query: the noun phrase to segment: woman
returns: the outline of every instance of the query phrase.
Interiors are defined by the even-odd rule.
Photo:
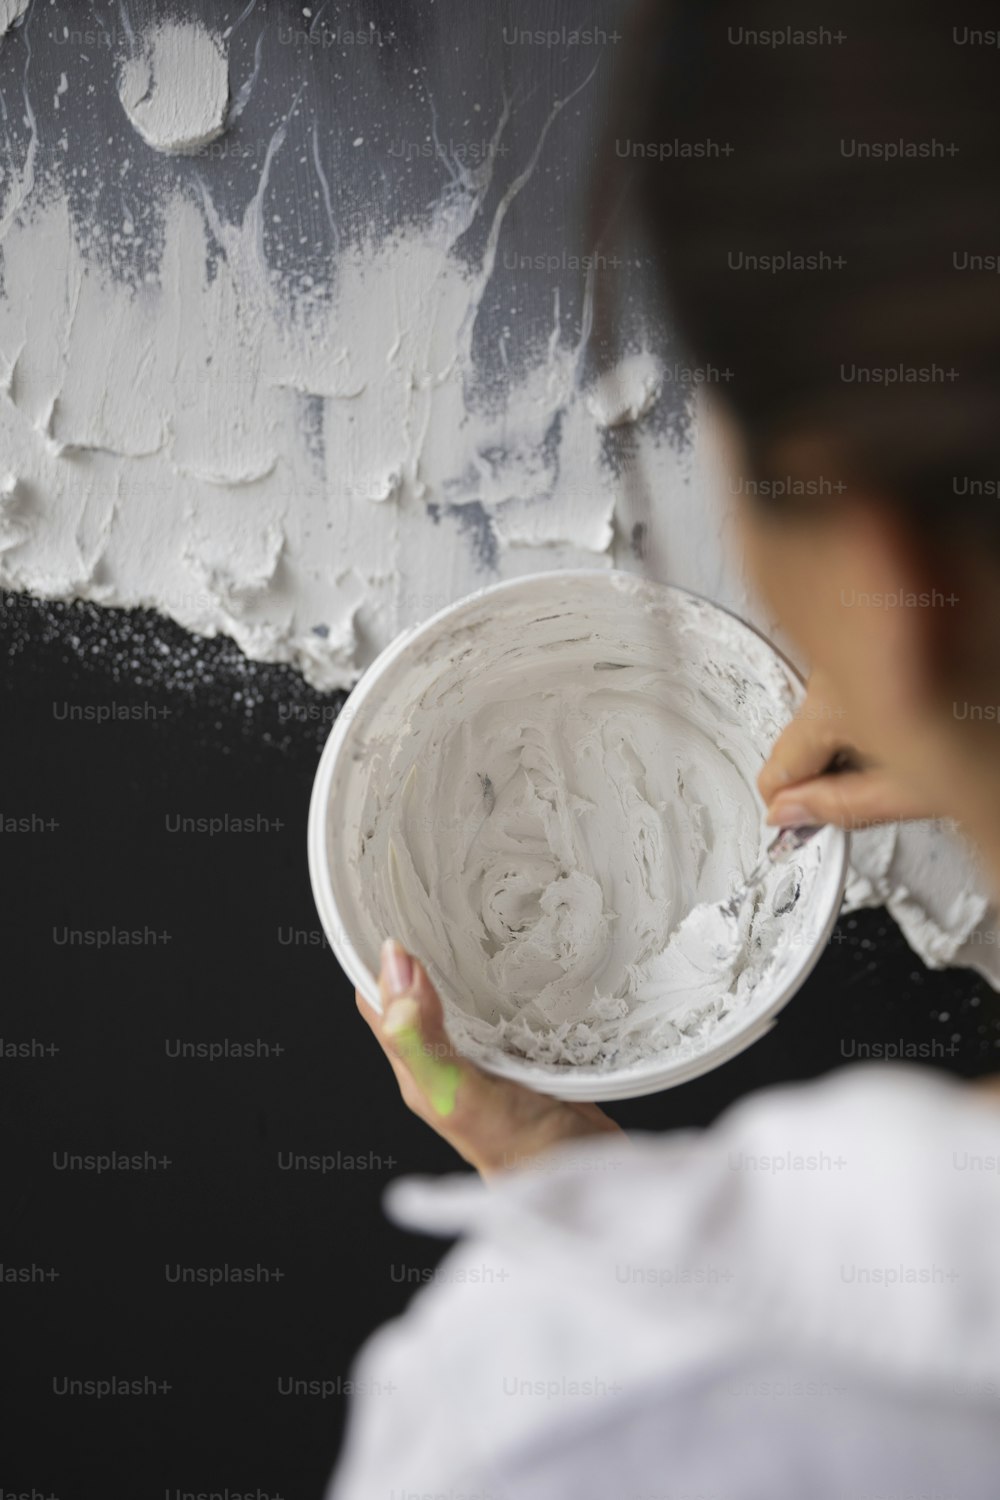
[[[338,1500],[418,1493],[504,1497],[801,1497],[995,1494],[1000,1466],[1000,1104],[994,1091],[907,1068],[849,1068],[819,1083],[766,1092],[740,1104],[707,1133],[627,1141],[598,1108],[561,1104],[481,1073],[450,1050],[438,1001],[419,963],[389,942],[381,978],[384,1020],[360,1003],[411,1108],[492,1183],[402,1184],[391,1200],[404,1223],[467,1236],[405,1318],[372,1340],[356,1373],[369,1393],[356,1406],[334,1493]],[[625,81],[636,104],[617,135],[655,149],[626,152],[672,310],[695,363],[733,371],[716,410],[740,487],[746,563],[776,615],[814,665],[809,708],[778,742],[759,784],[773,824],[834,821],[845,827],[913,816],[953,816],[971,833],[1000,892],[1000,423],[1000,277],[1000,217],[995,186],[1000,146],[995,11],[976,0],[954,22],[949,8],[844,0],[836,7],[679,0],[643,14]],[[851,749],[862,768],[834,779],[823,772],[837,749]]]

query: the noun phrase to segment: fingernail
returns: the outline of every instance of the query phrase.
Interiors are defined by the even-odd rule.
[[[813,812],[802,804],[784,801],[780,801],[769,810],[766,821],[770,825],[786,828],[797,827],[812,827],[817,825],[817,820]]]
[[[413,965],[411,957],[401,945],[393,939],[389,938],[383,944],[381,952],[382,972],[390,994],[398,996],[404,995],[410,989],[413,977]]]
[[[409,998],[402,998],[394,1001],[387,1009],[383,1018],[382,1029],[386,1034],[395,1036],[411,1027],[419,1032],[420,1007],[416,1000]]]

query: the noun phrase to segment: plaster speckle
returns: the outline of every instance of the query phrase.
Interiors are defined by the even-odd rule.
[[[602,373],[587,394],[588,409],[602,428],[615,428],[639,421],[651,411],[660,394],[662,382],[659,362],[649,351],[627,357],[611,370]]]
[[[0,0],[0,39],[23,17],[27,10],[30,0]]]
[[[146,37],[139,52],[124,63],[119,77],[119,98],[133,126],[147,143],[156,150],[175,155],[195,155],[222,133],[225,127],[229,97],[227,56],[221,42],[197,22],[164,23]]]

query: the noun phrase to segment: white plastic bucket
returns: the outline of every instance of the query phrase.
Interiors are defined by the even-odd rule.
[[[415,703],[471,687],[482,701],[489,698],[491,677],[504,661],[509,691],[511,651],[516,650],[529,676],[532,657],[544,652],[548,662],[572,644],[577,665],[581,648],[598,660],[652,667],[681,657],[680,640],[689,656],[694,639],[699,702],[717,703],[720,716],[743,735],[746,767],[760,768],[776,732],[803,699],[803,684],[791,664],[758,632],[711,603],[686,592],[612,570],[578,570],[535,575],[502,583],[467,597],[399,636],[367,670],[335,722],[317,771],[309,814],[308,847],[312,887],[325,932],[344,970],[366,998],[378,1007],[378,949],[384,935],[406,938],[402,931],[383,932],[365,897],[364,857],[373,811],[384,789],[376,783],[390,757],[405,753],[413,734],[400,736]],[[778,956],[751,995],[697,1039],[618,1068],[544,1064],[499,1051],[471,1050],[482,1067],[553,1096],[578,1101],[637,1097],[690,1080],[736,1056],[769,1030],[778,1012],[797,991],[825,948],[840,909],[847,867],[848,839],[840,830],[824,828],[803,851],[800,895]],[[435,953],[417,950],[417,955],[435,974]],[[440,984],[448,1007],[462,1001]],[[771,831],[760,826],[761,847]]]

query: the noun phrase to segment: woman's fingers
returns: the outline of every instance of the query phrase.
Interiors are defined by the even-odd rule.
[[[382,1035],[381,1028],[382,1018],[378,1011],[367,1001],[360,991],[356,991],[356,1002],[359,1011],[371,1030],[386,1056],[400,1087],[400,1091],[405,1103],[412,1109],[413,1102],[407,1093],[416,1089],[409,1073],[402,1062],[390,1050]]]
[[[383,1010],[381,1016],[359,999],[359,1006],[389,1059],[406,1105],[459,1151],[462,1156],[486,1176],[504,1159],[514,1111],[509,1094],[530,1092],[487,1074],[455,1051],[445,1030],[442,1004],[422,966],[398,944],[388,939],[383,946],[379,984]],[[531,1095],[540,1104],[543,1097]]]
[[[506,1080],[489,1075],[454,1050],[445,1028],[442,1004],[422,966],[391,939],[384,944],[379,982],[383,1011],[381,1015],[357,993],[358,1007],[386,1054],[407,1105],[485,1176],[528,1159],[562,1140],[597,1133],[618,1132],[618,1127],[595,1105],[570,1106]]]
[[[445,1030],[442,1005],[424,970],[399,944],[389,940],[384,944],[380,986],[383,1009],[381,1033],[388,1054],[403,1065],[429,1108],[437,1117],[448,1118],[455,1114],[461,1086],[464,1105],[471,1090],[488,1080],[478,1070],[455,1052]]]
[[[441,1005],[421,966],[413,961],[397,944],[386,944],[380,978],[381,1014],[357,994],[358,1007],[390,1062],[407,1105],[436,1128],[436,1121],[451,1120],[458,1107],[460,1086],[465,1099],[479,1070],[456,1054],[445,1032]]]
[[[767,823],[780,827],[816,826],[830,824],[849,830],[858,830],[890,822],[933,816],[913,798],[900,789],[894,780],[878,768],[823,776],[801,782],[777,794],[768,806]]]
[[[758,787],[765,802],[769,804],[785,788],[822,775],[837,752],[846,748],[844,714],[820,682],[811,683],[806,698],[795,717],[778,738],[765,765],[758,778]]]
[[[758,779],[758,788],[768,808],[767,823],[780,827],[817,826],[829,823],[848,830],[858,830],[890,822],[935,817],[941,810],[926,808],[879,767],[867,764],[850,743],[847,715],[825,675],[814,672],[804,700],[795,717],[779,737]],[[857,769],[830,771],[831,763],[837,758],[853,761]]]

